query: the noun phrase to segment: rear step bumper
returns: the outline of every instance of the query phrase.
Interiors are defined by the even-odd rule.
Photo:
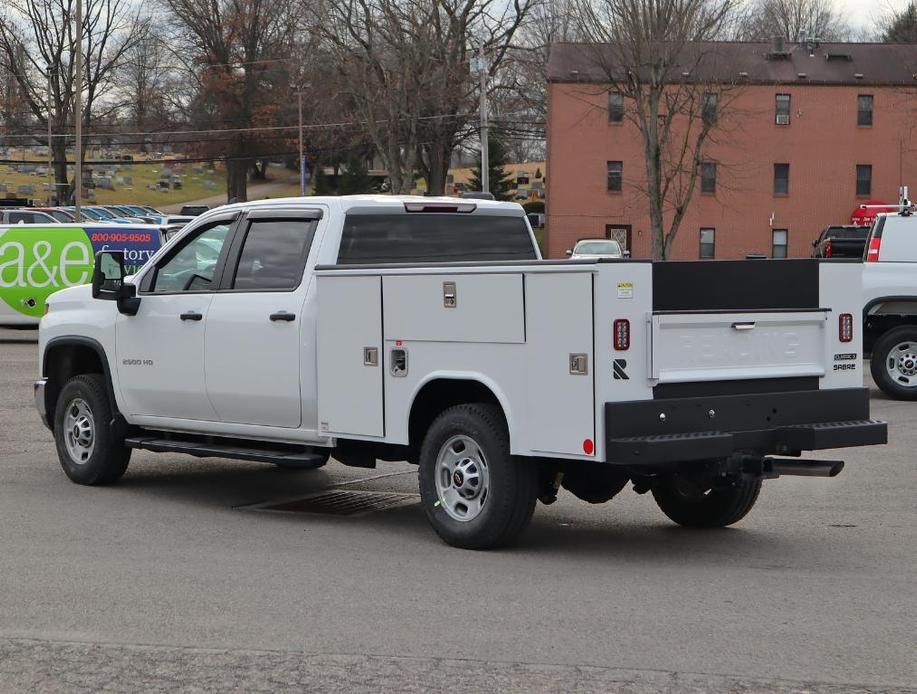
[[[739,452],[792,455],[802,451],[882,444],[887,442],[887,424],[869,419],[869,393],[867,388],[854,388],[720,396],[708,396],[605,404],[606,460],[610,463],[633,465],[648,465],[726,457]]]

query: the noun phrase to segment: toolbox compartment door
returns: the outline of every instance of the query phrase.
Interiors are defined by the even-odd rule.
[[[806,311],[727,312],[657,312],[651,316],[651,378],[660,383],[679,383],[747,379],[765,379],[799,377],[823,377],[826,371],[829,312],[826,308]]]
[[[323,435],[345,435],[365,437],[384,437],[381,290],[380,276],[354,277],[318,276],[317,367],[319,433]]]
[[[523,280],[521,273],[509,274],[457,273],[453,274],[407,275],[387,275],[383,278],[384,292],[385,339],[390,340],[479,343],[523,343],[525,339]]]
[[[593,275],[585,273],[533,273],[526,275],[527,383],[528,439],[532,450],[538,453],[589,456],[594,454],[595,423],[594,386],[595,370],[593,342]]]

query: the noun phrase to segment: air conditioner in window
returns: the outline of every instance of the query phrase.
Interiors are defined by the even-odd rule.
[[[789,114],[776,114],[776,125],[790,125],[790,118]]]

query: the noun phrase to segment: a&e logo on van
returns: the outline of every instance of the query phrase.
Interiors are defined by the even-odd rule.
[[[93,268],[93,248],[85,232],[77,228],[57,229],[38,229],[33,227],[26,229],[11,228],[0,231],[0,298],[16,311],[29,316],[42,317],[45,300],[54,292],[67,287],[89,283]]]

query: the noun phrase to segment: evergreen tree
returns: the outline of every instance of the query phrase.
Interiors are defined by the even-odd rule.
[[[340,194],[356,194],[373,192],[373,181],[369,174],[369,171],[366,160],[365,152],[355,151],[350,154],[346,161],[345,169],[341,176],[340,183]]]
[[[491,131],[488,140],[488,150],[489,160],[488,164],[489,184],[489,190],[494,196],[496,200],[511,200],[511,192],[515,189],[515,176],[506,171],[504,167],[507,163],[507,151],[502,139],[502,135],[497,131]],[[471,176],[469,182],[470,189],[474,191],[483,191],[480,162],[476,167],[472,168]]]
[[[882,37],[885,42],[890,43],[917,43],[917,2],[912,0],[903,10],[892,15]]]

